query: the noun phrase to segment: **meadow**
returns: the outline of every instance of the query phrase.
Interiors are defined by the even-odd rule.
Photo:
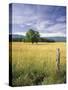
[[[18,42],[12,42],[12,85],[15,86],[23,86],[38,85],[43,85],[58,84],[66,83],[66,44],[65,42],[61,42],[47,43],[41,43],[41,42],[37,44],[33,43],[35,44],[30,43]],[[56,49],[59,48],[60,48],[60,71],[61,72],[57,73],[56,68]]]

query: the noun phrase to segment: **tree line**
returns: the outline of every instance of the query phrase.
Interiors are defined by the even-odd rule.
[[[32,42],[33,45],[33,43],[44,42],[56,42],[54,40],[46,39],[48,38],[40,37],[40,36],[39,32],[32,29],[30,29],[26,32],[26,36],[18,38],[19,37],[15,38],[12,38],[12,36],[9,36],[9,41],[14,41],[19,42],[17,41],[22,42]]]

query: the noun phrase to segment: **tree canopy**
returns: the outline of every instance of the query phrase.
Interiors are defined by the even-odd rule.
[[[32,29],[29,29],[27,33],[26,34],[26,39],[28,42],[32,42],[32,43],[36,42],[37,44],[38,40],[39,42],[40,36],[39,32]]]

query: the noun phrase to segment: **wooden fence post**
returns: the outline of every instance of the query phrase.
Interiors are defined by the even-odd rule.
[[[56,53],[56,66],[58,73],[60,70],[60,50],[61,49],[57,48]]]

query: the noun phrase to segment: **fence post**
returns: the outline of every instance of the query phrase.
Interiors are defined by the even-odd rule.
[[[57,48],[56,53],[56,66],[58,73],[60,70],[60,50],[61,49]]]

